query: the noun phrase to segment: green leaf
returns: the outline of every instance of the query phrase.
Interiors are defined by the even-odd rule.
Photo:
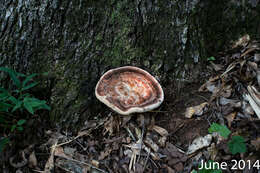
[[[19,100],[12,96],[11,96],[7,99],[10,101],[15,105],[19,104]]]
[[[23,131],[24,129],[22,126],[18,126],[17,129],[19,131]]]
[[[0,93],[0,100],[5,100],[10,96],[9,93]]]
[[[50,111],[51,110],[50,106],[46,105],[48,104],[42,104],[44,105],[40,105],[40,106],[36,108],[37,110],[41,109],[45,109]]]
[[[11,133],[12,132],[15,130],[16,126],[17,125],[12,125],[11,129]]]
[[[0,111],[8,112],[9,108],[13,107],[13,105],[3,102],[0,102]]]
[[[232,136],[232,139],[228,142],[228,146],[231,153],[234,154],[238,153],[242,153],[246,152],[247,149],[246,146],[244,138],[240,136]]]
[[[1,67],[0,66],[0,71],[3,71],[8,73],[10,77],[13,81],[16,86],[16,87],[20,88],[21,87],[21,83],[17,76],[15,71],[9,68]]]
[[[26,97],[25,99],[24,97],[24,102],[28,103],[28,105],[29,103],[31,107],[38,107],[46,103],[46,101],[37,99],[36,98],[32,98]]]
[[[216,60],[215,57],[212,56],[206,59],[209,61],[215,61]]]
[[[217,123],[213,123],[213,125],[212,123],[209,129],[208,128],[209,133],[211,133],[215,132],[219,133],[222,137],[227,138],[231,132],[225,125],[221,125]]]
[[[38,74],[34,73],[26,77],[22,84],[22,87],[25,87],[28,82],[34,77]]]
[[[24,91],[33,87],[37,85],[38,83],[39,82],[35,82],[31,83],[28,85],[22,88],[22,91]]]
[[[0,151],[1,153],[4,149],[4,148],[6,145],[7,144],[10,142],[8,137],[3,137],[5,138],[0,139]]]
[[[22,107],[22,103],[24,102],[18,100],[18,102],[13,108],[11,112],[13,112]]]
[[[16,72],[15,71],[16,75],[16,76],[21,77],[26,77],[26,75],[22,73]]]
[[[49,74],[49,72],[43,72],[42,75],[44,76],[48,76]]]
[[[25,104],[23,104],[27,111],[31,113],[31,114],[35,114],[34,113],[33,107],[29,104],[31,103],[25,102],[23,103]]]
[[[24,124],[26,121],[25,119],[22,119],[18,121],[17,124],[18,125],[20,126]]]
[[[1,95],[0,94],[0,99],[3,99],[5,97],[10,96],[9,92],[5,89],[0,87]]]

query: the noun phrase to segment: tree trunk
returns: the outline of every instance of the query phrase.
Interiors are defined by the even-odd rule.
[[[50,72],[47,79],[49,88],[48,97],[52,108],[50,118],[56,123],[60,123],[65,127],[80,127],[86,118],[96,116],[99,110],[105,106],[98,102],[94,95],[94,88],[100,76],[107,70],[111,68],[126,65],[132,65],[141,67],[158,77],[164,85],[176,77],[185,63],[201,61],[209,56],[215,55],[218,51],[223,50],[230,40],[236,39],[243,34],[249,33],[251,37],[257,37],[260,27],[259,23],[260,19],[258,1],[254,0],[249,1],[211,0],[130,0],[123,0],[119,1],[113,0],[106,1],[76,0],[46,0],[42,1],[32,0],[1,0],[0,5],[0,62],[2,66],[9,66],[21,72],[30,73],[35,72],[39,73]]]

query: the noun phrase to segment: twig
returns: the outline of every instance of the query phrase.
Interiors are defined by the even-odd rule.
[[[64,171],[71,173],[76,173],[63,167],[58,164],[56,164],[54,165],[62,169],[62,170],[66,170]]]
[[[142,146],[143,142],[144,130],[144,122],[142,125],[142,131],[140,140],[140,144],[141,146],[139,151],[139,155],[137,161],[138,162],[139,162],[141,155]]]
[[[136,140],[136,139],[131,131],[127,126],[126,129],[130,136],[135,142]]]
[[[146,168],[146,167],[150,154],[150,149],[149,152],[147,154],[146,161],[145,159],[144,167],[142,171],[143,173],[144,171]]]
[[[91,168],[93,168],[99,171],[105,173],[109,173],[107,172],[92,165],[91,164],[80,161],[70,158],[65,157],[58,155],[56,156],[67,160],[68,160],[81,164],[89,166]]]

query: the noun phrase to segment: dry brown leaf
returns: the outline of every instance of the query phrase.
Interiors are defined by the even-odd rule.
[[[109,156],[112,151],[112,149],[111,148],[107,149],[107,147],[105,151],[101,151],[100,156],[99,154],[98,160],[102,160],[108,156]]]
[[[91,164],[96,167],[98,168],[99,166],[99,161],[93,159],[92,161],[91,159]]]
[[[256,89],[254,86],[249,86],[247,87],[249,94],[246,94],[245,96],[249,102],[251,106],[254,110],[260,120],[260,106],[259,108],[260,102],[260,94]]]
[[[203,114],[207,109],[207,107],[205,107],[209,104],[207,102],[203,102],[205,103],[202,103],[199,105],[193,107],[189,107],[186,109],[185,116],[187,118],[192,118],[193,115],[197,115],[199,116]]]
[[[175,170],[168,166],[167,167],[167,172],[170,173],[176,173]]]
[[[251,139],[251,143],[256,149],[258,152],[260,149],[260,137],[256,138],[258,139],[252,140]]]
[[[215,64],[214,62],[210,61],[211,64],[215,71],[219,71],[223,69],[223,66],[219,64]]]
[[[250,36],[247,34],[237,40],[232,46],[232,49],[236,48],[241,46],[244,47],[248,44],[250,40]]]
[[[185,153],[188,155],[189,155],[197,151],[198,150],[203,149],[201,148],[208,147],[211,143],[212,139],[212,135],[210,134],[207,135],[203,137],[202,136],[195,139],[194,139],[192,143],[189,147],[187,152]]]
[[[242,104],[239,100],[229,99],[228,99],[224,97],[220,97],[219,101],[220,105],[228,105],[234,107],[239,108],[243,105]]]
[[[258,69],[258,67],[257,63],[249,61],[246,63],[255,71],[259,70]]]
[[[37,159],[35,155],[35,154],[34,150],[29,156],[29,167],[32,168],[36,168],[37,166]]]
[[[213,92],[213,91],[215,87],[214,81],[215,82],[221,78],[218,76],[214,76],[216,77],[210,77],[210,79],[200,87],[198,91],[201,92],[203,92],[208,91]]]
[[[210,158],[211,160],[215,160],[216,157],[218,153],[218,149],[216,147],[215,143],[212,143],[210,147],[207,148],[207,149],[210,154]]]
[[[71,158],[69,156],[64,153],[63,147],[59,146],[60,147],[56,147],[54,152],[54,156],[57,156],[65,158]]]
[[[228,127],[231,127],[231,125],[237,114],[237,112],[233,112],[229,114],[225,117],[227,119],[228,123]]]
[[[119,131],[119,127],[121,123],[120,121],[120,117],[118,116],[111,116],[104,124],[104,128],[103,135],[107,134],[108,132],[110,136],[111,135],[115,132],[113,131]]]
[[[44,173],[49,173],[53,172],[54,168],[54,155],[58,140],[57,141],[57,138],[55,143],[51,148],[51,153],[49,158],[45,165]]]
[[[155,131],[162,136],[168,136],[168,131],[165,129],[159,126],[155,125],[153,127],[154,132]]]
[[[166,141],[167,141],[167,137],[165,136],[163,136],[159,138],[158,142],[160,147],[165,147]]]
[[[144,143],[148,145],[153,151],[157,152],[159,150],[159,146],[150,138],[147,136],[146,137],[144,141]]]

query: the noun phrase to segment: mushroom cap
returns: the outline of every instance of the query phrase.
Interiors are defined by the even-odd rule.
[[[162,89],[160,85],[156,79],[146,71],[136,67],[130,66],[126,66],[117,68],[108,71],[101,77],[96,86],[95,90],[95,94],[98,99],[109,107],[118,113],[124,115],[126,115],[137,112],[145,112],[156,108],[163,102],[164,98],[164,94]]]

